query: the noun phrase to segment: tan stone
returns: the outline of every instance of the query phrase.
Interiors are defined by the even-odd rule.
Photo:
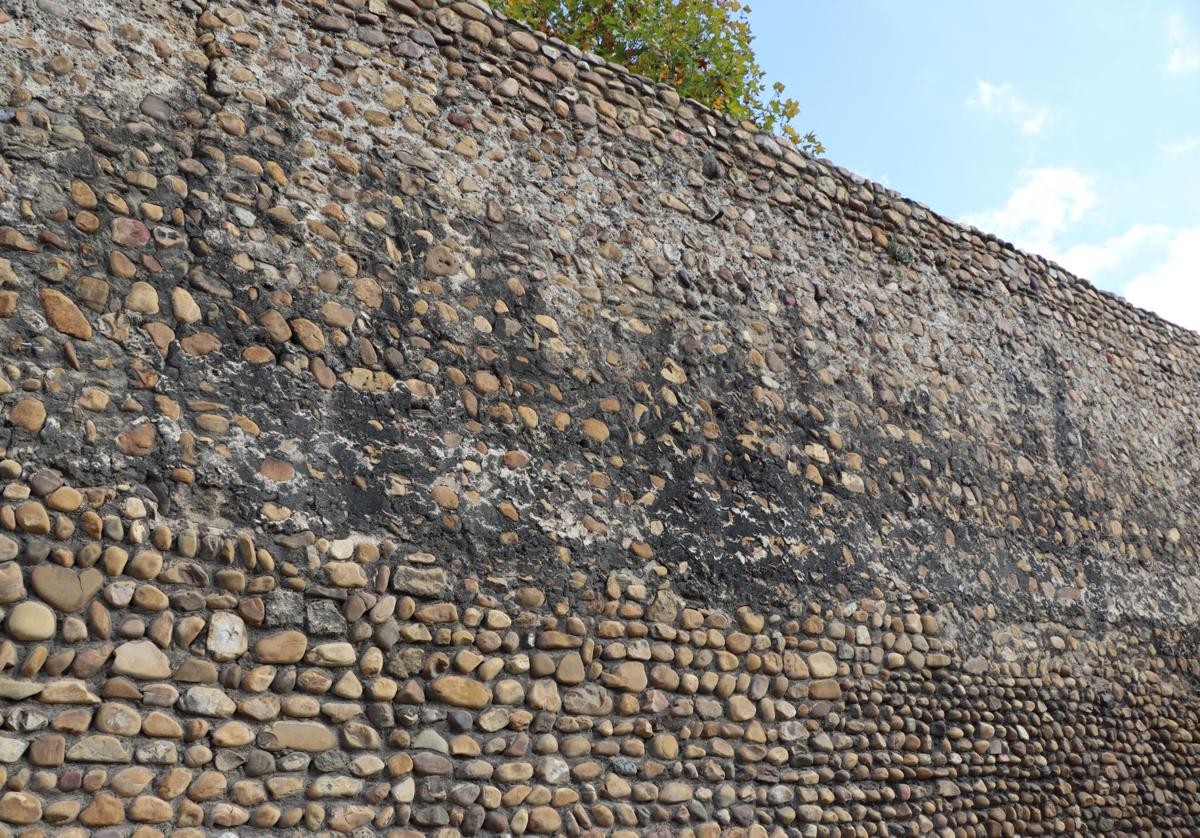
[[[319,644],[311,649],[305,658],[306,662],[319,666],[349,666],[355,663],[357,659],[356,651],[353,645],[347,642],[338,641]]]
[[[165,823],[171,821],[174,814],[170,803],[155,796],[149,795],[140,795],[129,804],[127,811],[127,818],[131,821],[141,823]]]
[[[187,789],[192,780],[193,774],[188,768],[176,767],[167,771],[159,780],[155,787],[156,795],[166,801],[173,800]]]
[[[25,601],[18,604],[10,611],[7,622],[7,633],[15,639],[25,641],[35,641],[46,640],[54,636],[56,628],[56,619],[53,611],[43,603],[32,601]]]
[[[118,217],[113,220],[111,226],[111,236],[113,241],[118,244],[129,247],[141,247],[150,241],[150,232],[146,225],[136,219],[125,217]]]
[[[436,276],[450,276],[457,273],[461,267],[457,256],[443,245],[436,245],[427,252],[425,261],[426,267],[430,274]]]
[[[7,678],[0,678],[0,698],[12,701],[20,701],[39,694],[45,688],[42,684],[31,681],[24,681]]]
[[[130,311],[145,314],[154,314],[159,312],[159,299],[156,289],[148,283],[143,281],[138,281],[131,284],[130,289],[126,296],[125,303],[125,308]]]
[[[25,598],[26,594],[21,565],[11,562],[0,563],[0,603],[6,604],[19,601]]]
[[[89,602],[103,584],[104,578],[100,571],[94,568],[89,568],[79,571],[53,564],[43,564],[34,568],[30,579],[32,587],[39,597],[61,612],[66,613],[76,612]]]
[[[306,318],[295,318],[290,323],[293,335],[300,344],[307,350],[311,352],[319,351],[325,347],[326,343],[325,337],[318,325]]]
[[[738,722],[746,721],[755,717],[756,713],[755,705],[750,700],[743,696],[739,695],[729,697],[728,706],[729,716],[733,721]]]
[[[301,721],[278,721],[265,728],[262,734],[263,747],[270,751],[287,750],[295,750],[316,753],[336,748],[337,741],[333,732],[325,725],[317,722]]]
[[[42,819],[42,806],[39,798],[30,793],[21,791],[8,791],[0,799],[0,820],[8,823],[21,824],[30,824]]]
[[[332,584],[337,587],[344,588],[364,588],[367,584],[366,573],[362,566],[354,562],[346,561],[336,561],[326,564],[326,571]]]
[[[557,810],[548,806],[538,806],[531,809],[529,814],[528,831],[537,834],[558,834],[562,826],[562,818]]]
[[[190,800],[197,802],[202,802],[216,799],[224,795],[228,785],[227,777],[219,772],[213,771],[204,771],[192,782],[187,791],[187,795]]]
[[[236,710],[236,703],[219,688],[198,686],[189,688],[180,700],[180,708],[190,713],[203,716],[225,718],[232,716]]]
[[[369,807],[361,805],[347,805],[337,807],[330,818],[329,825],[335,831],[341,833],[351,833],[370,823],[375,816],[375,810]]]
[[[669,805],[677,804],[686,802],[692,799],[694,792],[692,786],[686,782],[678,781],[667,783],[659,790],[658,802]]]
[[[5,736],[0,736],[0,762],[7,763],[11,763],[15,762],[23,756],[31,743],[16,738]]]
[[[55,329],[60,332],[82,340],[90,340],[94,332],[88,320],[72,300],[62,293],[53,289],[43,289],[40,293],[41,302],[48,323]]]
[[[41,503],[36,501],[29,501],[18,507],[15,514],[17,523],[24,531],[36,535],[47,535],[50,530],[50,521],[47,511]]]
[[[756,634],[762,631],[765,625],[765,617],[744,606],[737,609],[737,615],[739,622],[744,630],[750,634]]]
[[[183,729],[179,722],[173,718],[160,711],[151,711],[144,719],[142,725],[142,735],[158,738],[180,738],[183,734]]]
[[[842,691],[839,682],[833,679],[824,679],[822,680],[816,680],[811,683],[809,689],[809,694],[811,698],[826,700],[833,700],[840,699],[842,695]]]
[[[79,180],[73,180],[69,188],[70,194],[72,199],[76,205],[83,209],[94,209],[97,205],[98,201],[94,191],[87,183]]]
[[[269,480],[276,482],[287,482],[292,480],[295,476],[295,468],[289,463],[285,461],[273,458],[265,458],[259,468],[259,473]]]
[[[818,679],[833,678],[837,673],[837,663],[829,652],[819,651],[808,656],[807,660],[807,664],[811,677]]]
[[[260,663],[277,664],[286,664],[299,662],[303,657],[307,649],[307,636],[301,631],[284,631],[260,639],[256,644],[254,650],[254,656]]]
[[[183,323],[190,324],[198,322],[202,319],[202,312],[192,296],[187,290],[180,286],[176,286],[171,292],[171,300],[173,313],[176,319]]]
[[[219,803],[212,807],[211,819],[214,825],[221,827],[229,827],[240,826],[249,820],[250,814],[247,810],[229,803]]]
[[[154,773],[143,766],[131,766],[120,771],[113,778],[111,785],[114,792],[123,797],[133,797],[142,792],[154,778]]]
[[[494,688],[494,701],[499,704],[506,705],[514,705],[524,702],[525,698],[525,691],[521,683],[513,679],[505,679],[498,682]]]
[[[444,703],[454,706],[476,709],[480,709],[488,705],[492,698],[492,692],[486,685],[474,679],[458,676],[444,676],[434,681],[430,686],[434,696]]]
[[[102,792],[91,799],[91,803],[79,813],[79,822],[85,827],[101,827],[117,825],[125,820],[125,810],[122,801],[110,794]]]
[[[9,420],[15,425],[31,433],[39,433],[43,426],[47,415],[44,404],[38,399],[33,397],[29,397],[20,400],[10,409]]]
[[[84,497],[79,491],[69,486],[61,486],[46,498],[46,504],[52,510],[60,512],[75,512],[83,505]]]
[[[53,704],[100,704],[100,699],[89,690],[85,682],[75,679],[62,679],[42,686],[38,698],[42,703]]]
[[[285,318],[277,310],[269,309],[258,317],[258,322],[266,331],[271,340],[277,343],[284,343],[291,339],[292,331]]]
[[[627,661],[617,666],[614,670],[606,671],[602,676],[602,683],[611,688],[631,692],[639,692],[645,689],[648,683],[647,672],[643,663],[636,661]]]
[[[545,710],[551,712],[558,712],[561,708],[561,698],[558,691],[558,686],[556,682],[549,679],[540,679],[531,683],[526,695],[526,702],[531,709],[538,710]]]
[[[75,820],[83,806],[79,800],[59,800],[49,804],[44,808],[43,817],[50,824],[57,826],[62,826]],[[65,835],[68,833],[64,832],[59,835]]]
[[[131,760],[131,752],[121,740],[111,735],[93,735],[80,740],[73,745],[67,752],[68,760],[83,762],[126,763]]]
[[[609,438],[610,432],[608,426],[600,420],[593,418],[589,418],[583,421],[583,432],[586,437],[591,440],[598,443],[603,443]]]
[[[432,488],[432,497],[435,503],[443,509],[450,510],[454,510],[458,508],[460,501],[459,495],[449,486],[442,484],[438,484]]]
[[[161,571],[164,563],[162,555],[155,550],[140,550],[126,565],[125,572],[136,579],[143,580],[155,579]]]
[[[582,683],[585,676],[585,670],[580,654],[571,651],[560,660],[555,672],[555,679],[561,684],[570,686]]]
[[[651,741],[650,750],[653,755],[661,759],[674,760],[679,755],[679,745],[678,741],[674,735],[667,733],[663,733],[655,736]]]
[[[126,642],[117,647],[111,667],[112,673],[141,679],[152,680],[168,678],[172,670],[169,658],[152,642],[148,640]]]
[[[459,616],[457,606],[452,603],[434,603],[423,606],[412,615],[415,621],[430,625],[434,624],[458,622]]]
[[[217,747],[230,748],[244,747],[254,741],[255,733],[246,725],[237,721],[231,721],[220,726],[212,734],[213,742]]]
[[[104,733],[109,733],[122,736],[133,736],[138,734],[142,727],[142,720],[140,716],[132,707],[116,702],[106,702],[97,709],[94,722],[96,729]]]
[[[130,456],[145,456],[154,450],[157,439],[157,433],[154,425],[150,422],[143,421],[135,424],[128,425],[118,434],[117,441],[118,447],[126,454]]]
[[[136,607],[149,611],[157,612],[165,610],[169,605],[169,598],[162,590],[152,585],[142,585],[137,588],[134,594],[133,602]]]

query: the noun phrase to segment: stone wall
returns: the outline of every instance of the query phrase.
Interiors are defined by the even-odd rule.
[[[1044,262],[602,62],[462,1],[208,2],[193,0],[8,0],[0,13],[0,397],[4,418],[0,457],[0,824],[11,835],[185,836],[233,834],[835,836],[1195,835],[1200,829],[1197,672],[1197,339]]]

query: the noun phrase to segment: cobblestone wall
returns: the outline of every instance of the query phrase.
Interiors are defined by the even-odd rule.
[[[0,818],[4,834],[28,836],[373,835],[853,836],[1192,835],[1200,833],[1197,673],[1197,338],[1000,242],[646,82],[463,1],[199,2],[192,0],[4,0],[0,8],[0,381]]]

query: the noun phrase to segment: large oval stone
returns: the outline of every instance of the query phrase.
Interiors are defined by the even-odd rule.
[[[25,641],[37,641],[49,639],[55,635],[56,619],[52,610],[41,602],[25,601],[15,606],[9,615],[7,626],[9,635],[15,639]]]
[[[103,574],[95,568],[89,568],[79,571],[53,564],[43,564],[35,567],[31,575],[31,585],[39,597],[63,613],[71,613],[79,610],[90,601],[103,584]]]

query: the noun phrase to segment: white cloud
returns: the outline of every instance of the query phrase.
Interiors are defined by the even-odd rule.
[[[1048,111],[1046,107],[1033,107],[1020,98],[1009,83],[995,84],[977,78],[975,92],[967,101],[968,106],[982,110],[992,112],[1015,120],[1019,124],[1022,135],[1039,135],[1043,130]]]
[[[1172,154],[1184,154],[1200,147],[1200,137],[1189,137],[1182,140],[1173,142],[1162,143],[1160,147],[1166,152]]]
[[[1183,74],[1200,70],[1200,41],[1190,33],[1182,14],[1174,13],[1169,16],[1167,21],[1168,37],[1172,47],[1164,70],[1170,74]]]
[[[1023,184],[1016,189],[1003,207],[967,215],[963,221],[1012,242],[1021,248],[1055,259],[1058,255],[1057,239],[1082,218],[1096,201],[1092,179],[1075,170],[1066,168],[1038,168],[1025,171]]]
[[[1120,288],[1128,301],[1186,328],[1200,331],[1200,226],[1185,228],[1142,222],[1134,223],[1125,231],[1096,243],[1080,242],[1075,228],[1097,203],[1093,179],[1070,168],[1038,168],[1024,171],[1022,181],[1003,206],[966,216],[961,220],[1014,243],[1017,247],[1045,256],[1087,280],[1122,268],[1125,275],[1142,270]],[[1071,238],[1080,243],[1067,247],[1064,242]],[[1105,285],[1114,287],[1113,276]]]
[[[1138,222],[1123,233],[1113,236],[1098,244],[1081,243],[1068,248],[1058,260],[1062,266],[1082,277],[1090,279],[1112,270],[1149,245],[1161,246],[1168,241],[1175,229],[1163,224],[1148,224]]]
[[[1153,311],[1169,320],[1187,328],[1200,331],[1200,226],[1177,230],[1166,248],[1166,259],[1131,280],[1123,289],[1123,293],[1131,303]]]

